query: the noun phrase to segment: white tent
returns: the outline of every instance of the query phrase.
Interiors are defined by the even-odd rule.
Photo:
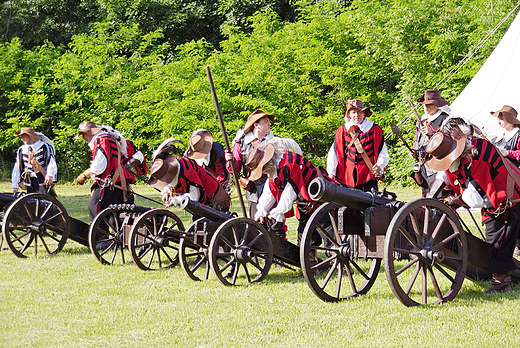
[[[485,132],[488,138],[502,133],[503,129],[499,127],[497,120],[489,113],[501,109],[503,105],[510,105],[520,112],[520,14],[515,19],[497,46],[475,76],[450,106],[452,116],[462,116],[470,120]]]

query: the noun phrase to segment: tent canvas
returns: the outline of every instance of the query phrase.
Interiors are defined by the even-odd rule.
[[[450,106],[452,116],[460,116],[470,120],[481,129],[489,138],[503,133],[503,129],[498,124],[496,118],[490,115],[490,111],[499,111],[503,105],[509,105],[520,112],[520,14],[515,19],[497,46],[475,76]]]

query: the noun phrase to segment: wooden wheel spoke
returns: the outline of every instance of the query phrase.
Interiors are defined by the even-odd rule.
[[[46,236],[58,243],[60,242],[60,239],[55,237],[55,236],[51,234],[46,231],[45,230],[44,235],[41,236],[42,240],[45,239],[42,237]]]
[[[119,247],[120,246],[116,244],[114,248],[110,263],[113,264],[115,260],[116,254],[117,256],[117,251]]]
[[[434,288],[436,294],[438,299],[442,302],[443,300],[443,296],[440,289],[436,278],[432,268],[429,266],[427,267],[427,272],[429,273],[430,279]]]
[[[241,266],[243,266],[247,282],[247,283],[251,283],[251,279],[247,265],[248,264],[244,264]]]
[[[316,226],[316,230],[322,238],[323,240],[327,240],[331,242],[335,247],[338,247],[339,245],[337,241],[328,234],[326,230],[322,225],[318,223]]]
[[[359,273],[364,279],[368,280],[369,278],[369,276],[361,269],[357,263],[352,260],[346,264],[347,271],[346,269],[348,275],[349,272],[350,274],[350,267],[348,266],[352,265]]]
[[[419,224],[415,215],[415,211],[413,211],[408,215],[410,220],[413,231],[419,240],[421,235]],[[411,243],[411,236],[408,236],[407,238]],[[404,226],[400,226],[399,230],[403,229],[404,231]]]
[[[402,267],[397,271],[395,272],[396,276],[399,276],[400,274],[419,261],[419,260],[420,259],[416,258],[414,259]]]
[[[411,277],[405,290],[405,293],[408,295],[410,292],[416,280],[418,275],[421,268],[421,267],[420,263],[417,263],[413,273]]]
[[[150,269],[151,265],[156,254],[156,250],[155,248],[151,248],[152,252],[152,253],[148,261],[147,268]]]
[[[444,239],[440,242],[434,246],[434,249],[438,250],[439,249],[445,245],[445,244],[449,242],[455,238],[459,236],[459,234],[458,232],[454,232],[454,233]]]
[[[240,245],[240,240],[239,238],[237,228],[236,230],[237,225],[233,225],[232,224],[231,229],[235,244],[233,245]],[[223,237],[224,239],[224,236]]]
[[[409,234],[404,228],[403,226],[399,226],[399,230],[401,233],[407,240],[415,249],[420,250],[422,249],[416,242]]]
[[[236,282],[238,276],[240,265],[240,263],[236,262],[235,265],[235,267],[233,271],[232,282],[233,286],[234,284],[235,286]]]
[[[331,267],[327,273],[326,277],[325,277],[321,286],[320,287],[323,291],[328,284],[335,270],[338,266],[339,262],[340,261],[336,259]],[[311,270],[315,269],[311,267]]]
[[[29,216],[29,220],[31,221],[35,221],[36,220],[34,214],[33,216],[33,212],[29,209],[27,202],[24,202],[23,204],[23,208],[25,211],[27,216]],[[36,203],[36,208],[37,206],[37,204],[39,203]],[[37,212],[37,209],[34,211]],[[37,202],[39,201],[35,201]]]
[[[338,244],[341,243],[341,236],[339,232],[337,221],[336,217],[334,213],[337,210],[330,210],[328,213],[329,218],[331,222],[333,228],[334,234],[336,241]]]
[[[427,270],[426,265],[422,264],[420,268],[421,268],[422,288],[422,304],[426,305],[428,303],[427,300],[427,292],[428,288],[427,277]]]
[[[99,253],[101,257],[102,256],[105,254],[114,247],[115,242],[111,242],[111,244],[107,246],[107,247],[100,251],[102,252]]]
[[[427,208],[429,207],[423,207],[424,209],[424,224],[423,229],[421,235],[418,235],[418,241],[421,241],[423,244],[424,245],[428,239],[429,230],[430,214],[431,211]]]
[[[250,229],[250,225],[246,223],[242,237],[240,241],[240,245],[243,245],[247,240],[247,238],[249,234]],[[260,236],[260,234],[259,234],[252,240],[254,241],[258,240],[258,239]],[[251,243],[247,245],[250,246],[254,244],[252,241]]]
[[[420,255],[420,251],[407,249],[398,248],[394,248],[393,250],[398,253],[412,255]]]
[[[261,233],[257,233],[259,234],[246,246],[251,247],[257,242],[257,241],[264,237]],[[239,244],[242,245],[245,240],[246,239],[242,239],[241,243]]]
[[[434,263],[433,265],[443,276],[449,280],[452,284],[455,283],[455,279],[440,265],[438,263]]]
[[[40,220],[39,218],[38,220],[42,221],[43,219],[53,206],[52,203],[49,202],[49,204],[47,204],[45,209],[40,216]],[[62,214],[61,211],[58,211],[58,213],[54,215],[56,216]],[[52,217],[51,218],[52,220]]]
[[[27,227],[31,225],[31,221],[33,220],[27,220],[26,217],[19,214],[15,211],[14,213],[13,211],[13,217],[17,217],[18,219],[22,220],[22,222],[27,226],[23,226],[23,227]]]
[[[447,215],[445,212],[441,217],[436,226],[431,236],[429,236],[429,242],[432,244],[445,222],[447,217]]]
[[[39,237],[47,253],[47,254],[51,254],[51,250],[49,248],[47,243],[43,237],[44,236],[40,236],[36,235],[35,242],[36,244],[37,242],[37,238]]]
[[[21,230],[16,228],[15,228],[11,229],[10,227],[9,232],[9,234],[13,236],[12,242],[17,242],[23,245],[22,241],[20,240],[29,234],[31,234],[31,231],[29,230],[25,231],[25,232],[18,236],[14,233],[13,234],[13,230]]]

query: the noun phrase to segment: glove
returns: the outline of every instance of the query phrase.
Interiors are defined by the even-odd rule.
[[[92,176],[92,170],[89,168],[82,173],[76,178],[76,182],[81,185],[83,185],[86,180]]]
[[[134,158],[130,158],[129,160],[124,166],[125,169],[129,170],[142,163],[140,161]]]
[[[246,190],[247,191],[253,191],[255,187],[255,183],[254,182],[247,179],[243,177],[239,178],[240,186]]]
[[[461,206],[465,204],[462,200],[460,196],[456,195],[450,195],[444,198],[444,202],[451,207],[457,207]]]

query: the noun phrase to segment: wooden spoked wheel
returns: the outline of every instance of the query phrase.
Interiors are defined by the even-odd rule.
[[[54,197],[46,194],[32,193],[23,196],[14,201],[5,212],[2,223],[2,231],[3,237],[9,248],[16,256],[21,258],[33,255],[36,257],[40,254],[47,255],[54,254],[61,251],[68,238],[70,230],[70,222],[68,214],[62,204]]]
[[[401,208],[394,216],[388,228],[385,240],[384,253],[385,273],[390,286],[396,297],[407,306],[435,304],[452,300],[458,293],[463,283],[467,267],[468,251],[465,233],[455,213],[445,204],[435,199],[423,198],[408,203]]]
[[[321,299],[328,302],[333,302],[342,300],[367,293],[374,283],[380,270],[381,258],[367,259],[353,257],[351,239],[356,236],[340,234],[338,227],[338,209],[340,205],[333,203],[327,203],[320,206],[311,216],[305,227],[300,246],[300,261],[304,277],[311,290]],[[313,240],[320,240],[316,236],[312,239],[313,233],[318,233],[321,238],[321,246],[313,245]]]
[[[206,218],[200,218],[189,226],[186,231],[186,236],[180,239],[179,246],[179,263],[185,274],[191,279],[195,281],[207,280],[209,278],[210,268],[208,253],[208,245],[198,245],[193,243],[193,237],[196,228],[206,220]]]
[[[273,248],[271,239],[264,227],[257,222],[247,218],[233,218],[223,223],[215,232],[210,243],[208,253],[211,267],[215,275],[220,282],[225,285],[245,285],[256,282],[260,282],[267,276],[273,260]]]
[[[179,217],[172,212],[166,209],[154,209],[144,213],[135,220],[130,233],[129,242],[129,247],[132,259],[137,266],[143,270],[155,270],[167,268],[177,265],[178,261],[178,244],[180,239],[184,234],[184,227],[182,222]]]
[[[96,258],[100,262],[105,265],[113,265],[118,257],[124,265],[127,259],[125,259],[124,230],[125,227],[121,215],[121,210],[113,207],[108,207],[99,213],[91,223],[89,231],[89,247],[91,252]],[[129,258],[129,254],[125,257]]]

